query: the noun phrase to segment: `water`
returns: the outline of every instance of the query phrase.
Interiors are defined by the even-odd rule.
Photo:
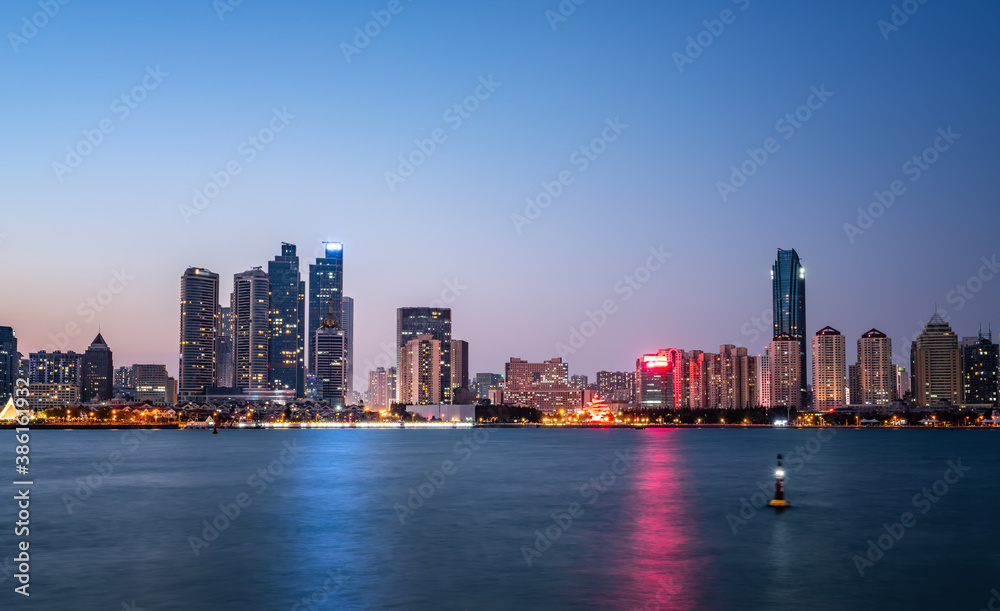
[[[948,609],[983,609],[1000,583],[996,509],[1000,496],[997,431],[977,430],[805,430],[627,430],[479,429],[475,430],[386,430],[184,431],[151,431],[141,439],[126,431],[35,431],[32,438],[31,604],[12,592],[15,582],[0,569],[0,609],[107,609],[241,609]],[[787,496],[794,508],[781,513],[753,507],[759,482],[769,488],[778,451],[788,456]],[[860,576],[854,560],[907,511],[917,521]],[[935,503],[913,498],[945,475],[950,459],[969,469]],[[13,556],[14,503],[8,493],[0,504],[2,557]],[[77,481],[97,483],[97,463],[106,462],[116,450],[114,471],[88,492]],[[13,473],[13,441],[3,443],[0,464]],[[206,520],[227,526],[202,548]],[[238,499],[245,505],[236,519],[220,518],[222,503],[233,516]],[[548,547],[535,530],[557,537]]]

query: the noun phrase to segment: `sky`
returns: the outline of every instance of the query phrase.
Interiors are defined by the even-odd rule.
[[[806,269],[808,333],[832,325],[847,337],[849,361],[859,335],[875,327],[892,337],[895,356],[905,365],[910,341],[938,306],[960,337],[1000,323],[997,177],[1000,38],[995,37],[996,2],[912,2],[610,1],[605,0],[276,2],[219,0],[57,2],[11,0],[0,5],[3,146],[0,150],[0,251],[4,291],[0,292],[0,325],[14,326],[22,353],[57,348],[83,351],[100,329],[117,364],[162,363],[177,373],[180,276],[191,265],[218,272],[227,296],[235,273],[266,264],[286,241],[298,245],[304,269],[327,240],[344,243],[345,293],[355,299],[355,374],[384,363],[394,341],[396,307],[443,304],[453,309],[453,337],[469,341],[471,372],[500,372],[511,356],[535,361],[563,355],[572,375],[633,368],[637,356],[661,348],[713,350],[730,343],[761,353],[770,336],[770,269],[778,248],[796,248]]]

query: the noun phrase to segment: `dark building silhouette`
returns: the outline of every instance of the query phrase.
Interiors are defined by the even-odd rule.
[[[81,401],[90,401],[94,399],[101,401],[110,400],[113,396],[114,371],[112,353],[101,334],[99,333],[84,354],[83,361]]]
[[[963,365],[965,402],[971,404],[987,404],[998,406],[998,356],[998,345],[991,342],[992,332],[985,336],[980,332],[976,341],[963,347]]]
[[[17,349],[17,340],[13,328],[4,325],[0,330],[0,405],[4,404],[13,394],[20,367],[20,356]]]

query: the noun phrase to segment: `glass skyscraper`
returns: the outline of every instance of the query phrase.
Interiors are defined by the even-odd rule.
[[[13,328],[4,325],[0,330],[0,405],[4,404],[13,394],[20,367],[20,356],[17,349],[17,340]]]
[[[320,327],[332,298],[335,315],[342,315],[343,283],[343,243],[325,242],[324,247],[324,256],[316,258],[316,263],[309,266],[309,305],[307,334],[309,338],[309,367],[310,375],[315,375],[316,367],[316,360],[315,333]]]
[[[179,367],[179,393],[181,399],[191,396],[202,394],[216,383],[216,343],[219,321],[219,275],[203,268],[187,268],[181,280],[180,360]]]
[[[305,284],[302,280],[295,245],[282,243],[281,254],[268,263],[268,275],[270,279],[270,334],[268,367],[269,387],[274,390],[294,390],[297,398],[305,397],[304,364],[305,303]]]
[[[774,338],[785,333],[799,341],[800,359],[800,376],[804,393],[807,367],[806,348],[806,310],[805,271],[796,250],[779,250],[772,270],[773,312]]]
[[[354,390],[353,367],[354,325],[354,299],[348,296],[343,296],[342,303],[340,325],[346,336],[346,378],[345,382],[349,397]]]
[[[268,389],[268,379],[270,290],[268,275],[258,267],[234,276],[234,300],[231,304],[234,320],[234,386],[243,389]]]
[[[404,307],[397,310],[397,363],[399,367],[399,380],[397,386],[397,399],[402,397],[402,390],[408,387],[411,382],[408,371],[402,366],[405,361],[404,352],[406,343],[420,335],[429,335],[440,342],[439,358],[440,364],[440,400],[449,405],[452,401],[451,376],[451,341],[452,325],[450,308],[413,307]]]

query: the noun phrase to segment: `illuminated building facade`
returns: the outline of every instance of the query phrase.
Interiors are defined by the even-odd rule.
[[[317,382],[319,398],[332,406],[342,408],[345,404],[347,391],[346,386],[346,336],[339,326],[339,322],[334,314],[336,306],[335,301],[331,298],[328,308],[328,312],[320,322],[320,327],[315,331],[313,344],[316,351],[316,366],[315,370]]]
[[[918,405],[926,407],[945,401],[957,405],[963,403],[962,360],[962,353],[958,346],[957,335],[936,311],[911,346],[911,375],[913,379],[912,387],[915,401]]]
[[[216,344],[219,322],[219,275],[203,268],[187,268],[181,280],[179,391],[181,401],[187,397],[204,394],[206,389],[213,387],[216,381]]]
[[[368,373],[368,384],[369,388],[368,393],[367,404],[372,407],[380,409],[388,408],[391,404],[392,398],[389,394],[389,387],[388,372],[384,367],[380,367]]]
[[[41,351],[29,354],[29,368],[28,379],[31,384],[43,383],[64,384],[71,384],[80,387],[82,380],[83,355],[72,351],[66,352],[57,351],[53,352]]]
[[[281,253],[268,263],[267,275],[269,280],[270,296],[268,354],[268,386],[273,390],[293,390],[296,397],[305,397],[305,346],[305,283],[301,278],[300,267],[295,245],[282,242]]]
[[[992,332],[984,337],[980,331],[978,338],[963,347],[964,399],[967,404],[974,404],[998,406],[998,349],[998,345],[991,342]]]
[[[233,300],[232,304],[234,328],[234,388],[258,390],[268,389],[268,369],[270,326],[269,320],[270,304],[270,285],[268,275],[259,267],[234,275]]]
[[[453,394],[456,389],[468,389],[470,381],[469,374],[469,346],[467,341],[451,339],[450,353],[451,387]]]
[[[84,401],[109,401],[113,396],[114,369],[112,352],[99,332],[84,354],[83,359],[81,390],[81,396]]]
[[[80,403],[80,387],[74,384],[46,383],[39,383],[29,385],[29,404],[32,410],[39,411],[62,408]]]
[[[408,396],[413,384],[411,377],[412,369],[404,365],[405,361],[403,351],[409,341],[420,335],[429,335],[440,344],[438,370],[440,374],[439,386],[441,395],[439,400],[434,403],[452,403],[451,380],[452,311],[448,308],[414,307],[397,308],[397,339],[398,371],[397,400],[403,402],[403,395]]]
[[[136,401],[148,403],[152,405],[161,406],[173,405],[171,400],[173,380],[169,377],[165,365],[147,364],[137,364],[132,366],[134,385],[134,396]]]
[[[487,373],[477,373],[475,376],[475,389],[480,400],[488,400],[490,396],[490,391],[502,391],[504,388],[504,378],[503,374]]]
[[[0,405],[5,404],[9,398],[13,395],[20,368],[20,357],[17,347],[17,339],[12,327],[2,326],[0,330]]]
[[[891,339],[876,329],[872,329],[862,335],[857,343],[858,355],[858,384],[861,395],[860,400],[854,402],[866,405],[888,405],[895,397],[894,388],[896,373],[892,361]]]
[[[342,315],[343,295],[343,243],[325,242],[323,256],[317,258],[315,264],[309,266],[309,305],[307,334],[310,338],[309,355],[310,374],[314,374],[316,365],[315,358],[315,333],[320,327],[328,309],[328,306],[332,298],[335,315],[338,319],[338,326]]]
[[[630,403],[635,400],[635,390],[636,386],[635,377],[635,372],[605,371],[598,371],[597,378],[598,392],[605,401],[612,402],[621,402]]]
[[[770,380],[771,392],[770,407],[802,408],[802,398],[801,365],[799,342],[796,338],[788,334],[779,334],[769,344],[768,349],[770,369]]]
[[[235,384],[234,366],[235,362],[234,357],[233,316],[231,307],[222,307],[220,313],[219,332],[216,351],[217,357],[216,370],[217,374],[215,386],[223,388],[232,388]],[[230,304],[235,299],[231,293]]]
[[[349,396],[354,390],[353,368],[354,360],[354,299],[346,295],[342,297],[341,316],[340,320],[342,330],[345,332],[347,344],[346,369],[346,384]]]
[[[812,338],[812,378],[813,408],[820,411],[830,411],[846,406],[846,399],[845,395],[846,383],[845,372],[846,368],[845,339],[841,333],[828,325],[816,333]]]
[[[773,335],[776,337],[783,334],[790,335],[799,342],[800,356],[799,370],[800,374],[801,392],[805,395],[807,365],[806,350],[806,305],[805,272],[798,254],[794,249],[788,250],[779,249],[776,260],[772,268],[773,320]]]
[[[401,367],[404,372],[405,385],[401,387],[402,395],[402,403],[410,405],[433,405],[441,403],[442,391],[441,358],[442,343],[430,334],[420,334],[407,341],[403,349]]]
[[[656,353],[644,355],[636,360],[636,401],[640,408],[651,410],[667,408],[671,409],[675,407],[674,387],[674,361],[667,351],[661,350]]]

